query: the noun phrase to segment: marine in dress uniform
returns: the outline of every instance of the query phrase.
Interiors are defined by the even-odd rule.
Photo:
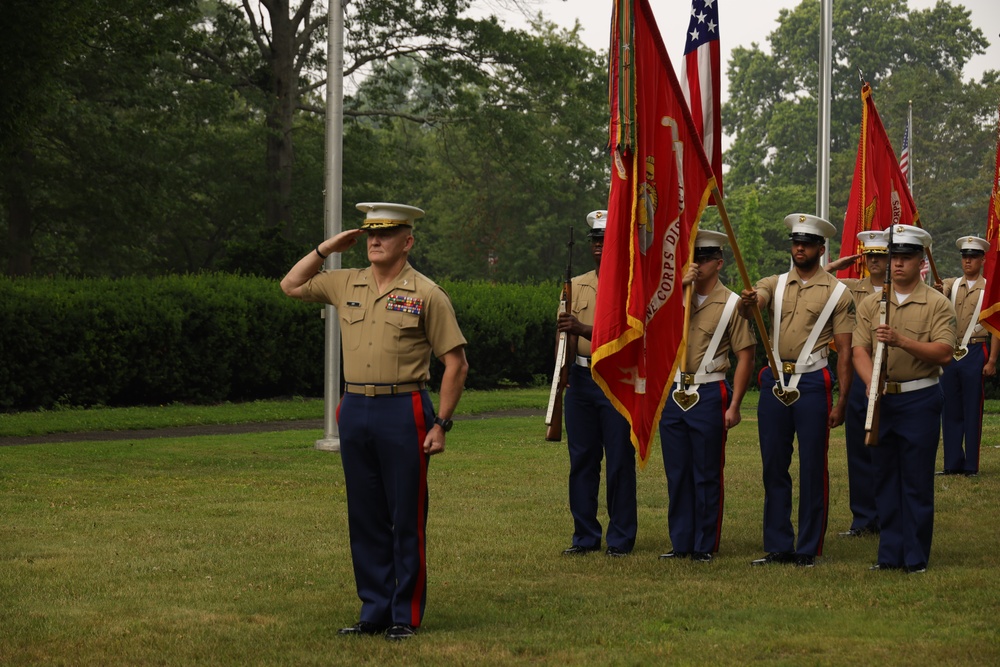
[[[840,533],[841,537],[858,537],[880,532],[875,500],[874,468],[869,447],[865,443],[865,433],[864,429],[868,403],[865,383],[860,382],[855,371],[850,392],[845,422],[845,431],[850,509],[852,513],[852,523],[848,530]],[[858,234],[857,238],[862,245],[865,264],[869,275],[861,279],[846,279],[842,281],[849,288],[856,305],[872,294],[879,294],[883,290],[888,259],[887,250],[888,241],[886,232],[881,230],[870,230]]]
[[[759,280],[754,289],[742,291],[741,313],[749,318],[752,304],[772,311],[772,343],[781,378],[775,379],[769,367],[762,370],[758,378],[761,394],[757,410],[764,485],[763,545],[766,555],[751,564],[792,563],[810,568],[822,552],[828,520],[829,494],[828,463],[829,430],[843,423],[852,376],[850,346],[854,324],[853,301],[848,290],[819,264],[825,241],[836,233],[836,227],[820,217],[794,213],[783,220],[790,230],[793,267],[788,273]],[[796,436],[798,440],[800,469],[799,487],[798,540],[792,524],[792,481],[789,472]],[[837,404],[832,404],[833,380],[826,357],[832,340],[838,349],[837,378],[840,389]]]
[[[344,356],[345,393],[337,412],[346,489],[351,550],[358,596],[362,603],[359,622],[338,632],[344,635],[383,635],[396,641],[412,636],[423,620],[426,598],[426,529],[428,505],[427,470],[430,455],[442,452],[468,369],[464,349],[466,344],[447,293],[408,264],[407,255],[414,242],[411,228],[424,211],[414,207],[387,203],[363,203],[356,206],[367,214],[360,229],[348,230],[326,240],[294,266],[280,284],[287,295],[300,300],[333,304],[339,315]],[[366,232],[369,268],[320,271],[326,255],[347,250]],[[431,353],[445,364],[436,416],[427,389]]]
[[[944,280],[943,293],[956,309],[958,327],[956,333],[957,343],[954,353],[954,361],[945,368],[941,381],[944,398],[942,418],[944,469],[938,474],[976,476],[979,471],[979,466],[984,396],[984,376],[995,375],[1000,343],[978,322],[986,285],[982,270],[985,253],[989,248],[989,241],[972,236],[964,236],[955,241],[962,255],[963,277]]]
[[[925,248],[930,247],[931,237],[924,229],[910,225],[895,225],[890,250],[891,291],[888,296],[886,324],[880,324],[879,305],[881,296],[869,296],[858,306],[856,327],[853,334],[853,359],[860,379],[871,392],[874,351],[879,342],[884,343],[887,360],[880,404],[878,444],[870,449],[876,471],[876,503],[881,524],[877,562],[871,570],[897,569],[913,572],[924,572],[929,561],[933,530],[934,506],[934,472],[943,398],[939,378],[942,367],[950,362],[955,342],[956,314],[948,299],[921,281],[919,272]]]
[[[577,337],[577,355],[570,369],[564,401],[566,430],[570,462],[569,485],[569,502],[574,524],[572,545],[562,552],[566,555],[580,555],[600,550],[602,542],[602,527],[597,515],[602,459],[606,459],[607,556],[619,557],[629,554],[634,547],[637,530],[637,512],[635,450],[631,442],[629,424],[610,402],[592,377],[590,366],[590,339],[592,333],[607,212],[600,210],[589,213],[591,249],[596,269],[572,279],[572,312],[559,314],[558,329]]]
[[[685,286],[693,284],[683,372],[679,372],[661,415],[659,430],[669,498],[668,521],[672,549],[659,558],[671,559],[691,557],[694,561],[709,562],[718,550],[721,534],[724,499],[724,478],[725,450],[728,430],[741,422],[740,407],[753,371],[755,338],[748,321],[736,312],[738,296],[723,285],[718,277],[723,264],[722,248],[727,242],[727,234],[705,230],[696,235],[692,262],[683,280]],[[726,378],[730,350],[737,356],[737,363],[732,385]]]

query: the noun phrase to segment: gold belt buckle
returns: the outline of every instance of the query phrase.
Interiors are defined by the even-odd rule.
[[[367,384],[364,387],[364,395],[367,397],[376,397],[376,389],[375,385]]]
[[[884,394],[896,394],[901,393],[901,382],[892,382],[890,381],[885,383]]]
[[[782,362],[782,372],[786,374],[794,374],[796,365],[794,362]]]
[[[694,384],[694,374],[683,373],[681,377],[683,385],[690,385]]]

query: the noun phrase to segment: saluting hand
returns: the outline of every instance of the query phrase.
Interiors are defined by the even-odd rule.
[[[358,228],[356,229],[346,230],[339,233],[322,244],[326,254],[335,253],[342,253],[357,243],[359,237],[365,234],[365,230]]]

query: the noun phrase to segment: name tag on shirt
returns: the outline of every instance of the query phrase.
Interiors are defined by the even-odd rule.
[[[360,302],[352,301],[347,301],[345,306],[352,307],[360,307],[361,303]]]

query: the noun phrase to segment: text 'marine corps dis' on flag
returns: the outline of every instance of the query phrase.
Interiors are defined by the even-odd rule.
[[[916,224],[920,218],[875,105],[869,84],[864,82],[862,90],[863,113],[855,169],[845,217],[841,246],[841,256],[861,253],[861,245],[857,238],[858,233],[872,229],[883,230],[894,224]],[[838,271],[838,278],[861,278],[864,264],[860,258],[849,267]]]
[[[643,466],[649,458],[649,444],[676,372],[678,352],[685,343],[683,271],[689,260],[699,220],[715,184],[713,175],[646,0],[616,0],[612,34],[609,88],[611,106],[610,145],[613,159],[607,220],[592,341],[592,375],[631,426],[631,439]]]
[[[988,210],[987,225],[987,240],[991,244],[984,263],[984,276],[986,280],[986,291],[980,316],[980,322],[996,336],[1000,336],[1000,108],[998,108],[998,130],[996,164]]]
[[[723,192],[722,158],[721,95],[719,17],[718,0],[692,0],[691,17],[687,31],[680,77],[684,87],[685,99],[689,107],[698,134],[702,139],[703,146],[712,168],[720,193]]]

